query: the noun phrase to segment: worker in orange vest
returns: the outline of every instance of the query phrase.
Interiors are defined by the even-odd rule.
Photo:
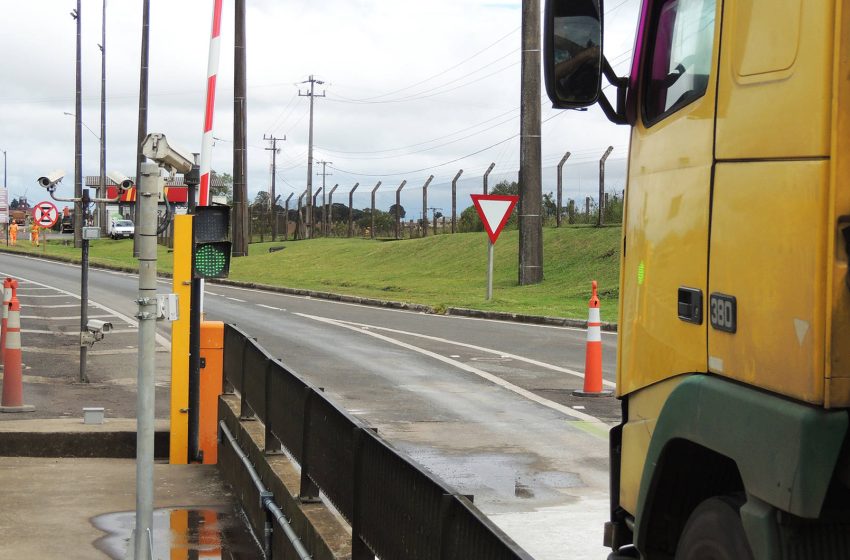
[[[33,220],[31,227],[31,244],[37,247],[39,246],[39,226],[37,222]]]
[[[14,246],[16,244],[18,232],[18,225],[13,219],[9,225],[10,245]]]

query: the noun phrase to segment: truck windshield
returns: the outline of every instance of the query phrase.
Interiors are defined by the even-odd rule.
[[[656,18],[650,71],[647,82],[644,106],[644,113],[647,124],[653,123],[665,115],[671,113],[703,95],[707,87],[711,64],[716,6],[715,0],[668,0],[662,3]]]
[[[133,222],[131,221],[124,220],[116,222],[116,226],[123,227],[133,227]]]

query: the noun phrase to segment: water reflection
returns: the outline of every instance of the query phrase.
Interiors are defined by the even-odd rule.
[[[237,512],[228,507],[212,507],[203,509],[165,508],[153,510],[153,559],[158,560],[186,560],[207,559],[248,560],[262,556],[243,519]],[[116,512],[92,518],[92,525],[107,534],[95,542],[95,547],[116,560],[125,558],[135,524],[135,512]]]

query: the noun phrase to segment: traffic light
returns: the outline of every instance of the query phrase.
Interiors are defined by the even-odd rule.
[[[231,251],[231,243],[229,239],[230,206],[216,205],[214,206],[196,206],[193,221],[193,273],[196,278],[226,278],[229,274]]]

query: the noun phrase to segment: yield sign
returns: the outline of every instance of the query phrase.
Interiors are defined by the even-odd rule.
[[[485,195],[473,194],[471,197],[478,213],[484,225],[490,239],[491,243],[495,244],[497,239],[518,201],[519,197],[515,195]]]
[[[35,222],[41,227],[46,228],[50,228],[55,225],[58,220],[59,214],[57,207],[52,203],[48,201],[44,201],[35,205],[32,212]]]

